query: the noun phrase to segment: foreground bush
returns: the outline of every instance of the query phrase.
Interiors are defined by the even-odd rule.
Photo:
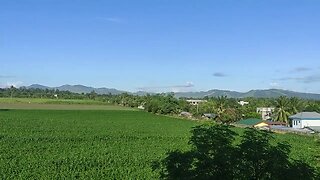
[[[319,175],[314,168],[302,161],[289,158],[291,146],[286,143],[279,143],[272,145],[269,140],[273,138],[272,133],[248,128],[242,137],[240,144],[235,145],[235,140],[239,135],[232,131],[229,126],[221,125],[201,125],[192,130],[193,134],[189,142],[192,146],[192,150],[185,152],[178,151],[169,152],[166,158],[161,161],[154,164],[154,169],[159,170],[162,178],[167,179],[319,179]]]

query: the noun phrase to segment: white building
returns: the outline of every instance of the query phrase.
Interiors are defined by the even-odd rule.
[[[206,100],[185,100],[192,105],[199,105],[200,103],[207,102]]]
[[[302,112],[295,115],[289,117],[289,118],[292,122],[292,127],[295,128],[300,128],[311,127],[309,128],[316,127],[320,127],[320,114],[316,112]]]
[[[248,105],[249,103],[250,102],[243,101],[239,101],[238,104],[242,105],[240,106]]]
[[[267,120],[271,119],[273,113],[275,109],[276,108],[270,107],[259,107],[261,108],[257,108],[257,113],[261,114],[262,121],[263,120]]]

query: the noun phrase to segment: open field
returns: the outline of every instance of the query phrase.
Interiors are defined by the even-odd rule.
[[[0,98],[0,109],[38,109],[59,110],[130,110],[132,111],[136,109],[126,107],[111,105],[103,102],[91,100],[83,100],[55,99],[48,99],[16,98]]]
[[[158,173],[151,170],[152,162],[162,159],[167,151],[177,149],[185,150],[189,148],[188,141],[190,128],[200,123],[198,122],[154,115],[149,113],[139,111],[97,110],[80,111],[64,110],[0,110],[0,179],[22,178],[35,179],[79,178],[110,179],[158,179]],[[278,134],[275,141],[288,141],[292,146],[291,156],[297,159],[303,159],[315,167],[317,163],[315,156],[320,150],[317,146],[315,138],[307,136],[302,136],[287,134]],[[244,129],[234,128],[235,131],[241,134]]]
[[[84,105],[82,104],[91,105],[106,105],[107,103],[100,101],[91,100],[85,99],[86,100],[76,99],[55,99],[29,98],[0,98],[0,103],[15,104],[54,104],[79,104]]]
[[[0,116],[0,179],[24,178],[37,179],[46,178],[50,179],[63,178],[89,178],[102,179],[108,178],[126,179],[130,177],[133,179],[153,179],[158,177],[157,173],[151,171],[151,166],[152,162],[163,157],[168,150],[178,149],[184,149],[188,147],[189,128],[197,124],[196,122],[181,120],[153,115],[148,113],[136,111],[67,111],[45,110],[1,110]]]
[[[15,103],[17,104],[11,103],[0,103],[0,109],[26,109],[33,110],[31,109],[46,110],[118,110],[135,111],[135,109],[126,107],[111,105],[92,105],[68,104],[27,104]]]

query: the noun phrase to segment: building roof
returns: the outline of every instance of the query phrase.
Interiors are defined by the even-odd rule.
[[[211,118],[214,118],[218,115],[211,113],[204,113],[203,116]]]
[[[320,114],[316,112],[302,112],[300,113],[299,113],[289,117],[291,119],[296,119],[311,120],[320,120]]]
[[[271,126],[275,126],[286,125],[286,123],[285,122],[273,121],[266,121],[267,124]]]
[[[320,126],[309,126],[309,128],[317,132],[320,132]]]
[[[246,119],[238,121],[237,124],[248,125],[249,126],[253,126],[262,122],[264,122],[260,119],[249,118],[251,119]]]
[[[188,102],[208,102],[206,100],[202,100],[194,99],[185,100]]]

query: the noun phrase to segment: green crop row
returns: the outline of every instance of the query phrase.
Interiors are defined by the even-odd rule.
[[[90,177],[98,179],[107,177],[111,178],[122,179],[130,177],[134,179],[145,179],[156,178],[157,174],[151,170],[152,162],[164,156],[167,150],[179,148],[188,148],[189,129],[197,123],[189,121],[177,120],[166,117],[161,117],[142,112],[118,111],[67,111],[23,110],[10,110],[8,111],[0,111],[0,179],[25,178],[39,179],[44,178],[86,178]]]
[[[168,151],[177,149],[186,150],[190,148],[188,144],[191,128],[199,124],[198,122],[155,115],[138,111],[104,111],[92,110],[88,111],[38,110],[0,110],[0,179],[67,179],[82,178],[105,179],[157,179],[159,174],[151,169],[154,161],[158,161],[165,157]],[[313,137],[309,137],[293,135],[277,135],[276,141],[289,141],[292,145],[292,157],[299,159],[304,159],[315,167],[317,163],[313,155],[319,150]],[[242,133],[242,129],[236,129],[237,133]]]

